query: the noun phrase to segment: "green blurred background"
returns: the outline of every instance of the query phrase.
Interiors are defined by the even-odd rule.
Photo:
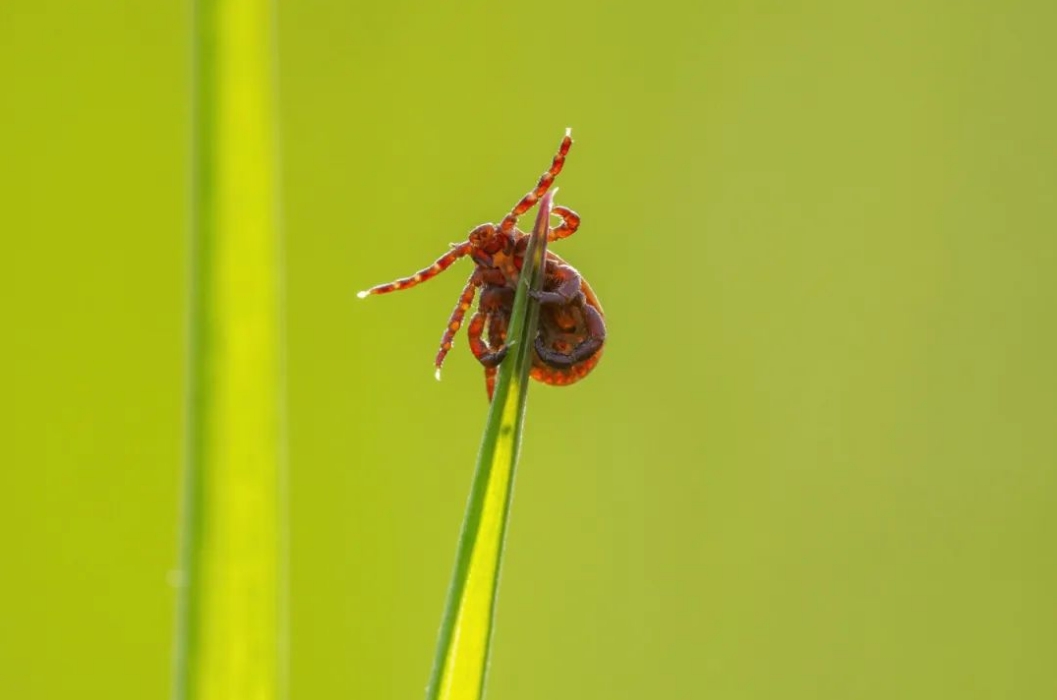
[[[499,219],[545,168],[566,125],[576,136],[557,198],[584,216],[579,234],[554,248],[586,274],[605,304],[610,334],[603,363],[574,388],[534,386],[506,556],[489,698],[1057,698],[1057,329],[1057,213],[1056,6],[1051,2],[713,2],[367,3],[309,0],[279,7],[289,346],[293,698],[420,698],[425,685],[486,405],[480,369],[460,341],[439,384],[430,375],[438,338],[468,270],[467,264],[414,291],[358,302],[355,291],[418,270],[479,222]],[[176,561],[185,357],[189,114],[189,6],[177,2],[5,0],[0,4],[0,223],[4,238],[3,467],[0,471],[0,698],[166,698],[175,595],[166,580]]]

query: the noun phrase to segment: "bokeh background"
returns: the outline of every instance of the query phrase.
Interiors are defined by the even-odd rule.
[[[366,3],[310,0],[279,5],[287,273],[292,552],[292,698],[420,698],[426,679],[486,406],[480,369],[460,342],[439,385],[430,376],[437,340],[469,268],[466,264],[413,291],[358,302],[354,292],[421,268],[478,222],[499,219],[545,168],[566,125],[576,137],[557,199],[583,215],[581,232],[554,247],[590,279],[606,307],[610,334],[603,363],[574,388],[533,387],[505,566],[490,684],[490,698],[1057,698],[1057,329],[1057,135],[1055,4],[1040,1],[710,2]],[[176,560],[185,356],[189,149],[189,8],[185,2],[2,0],[0,11],[0,227],[3,234],[2,463],[0,470],[0,697],[166,698],[175,597],[166,579]]]

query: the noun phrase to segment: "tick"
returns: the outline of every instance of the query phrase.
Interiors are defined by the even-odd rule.
[[[470,349],[484,368],[487,393],[490,401],[494,391],[497,369],[509,349],[506,339],[517,283],[523,266],[529,235],[517,227],[518,219],[531,209],[548,190],[563,168],[572,140],[568,129],[549,168],[534,186],[498,224],[486,223],[471,229],[465,242],[455,244],[431,265],[410,276],[360,292],[359,298],[407,289],[435,277],[461,258],[469,256],[475,266],[448,321],[435,361],[437,379],[455,337],[479,292],[478,306],[467,327]],[[603,310],[591,287],[576,269],[548,249],[545,263],[542,289],[532,294],[541,304],[537,335],[534,344],[530,376],[546,384],[567,385],[580,380],[595,368],[601,356],[606,335]],[[578,230],[581,219],[572,209],[556,205],[551,212],[561,219],[561,224],[548,230],[548,242],[569,237]]]

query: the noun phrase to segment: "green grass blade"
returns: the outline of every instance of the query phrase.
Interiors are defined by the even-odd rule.
[[[194,65],[191,337],[181,562],[173,694],[175,700],[270,700],[285,696],[284,593],[284,453],[281,288],[282,258],[278,216],[278,152],[275,102],[275,20],[272,0],[197,0],[194,10]]]
[[[427,700],[476,700],[483,696],[505,534],[526,406],[528,377],[540,306],[528,294],[529,289],[540,289],[553,191],[542,199],[516,294],[508,337],[514,344],[500,368],[495,392],[484,434],[460,538],[454,571],[438,641],[434,665],[426,695]]]

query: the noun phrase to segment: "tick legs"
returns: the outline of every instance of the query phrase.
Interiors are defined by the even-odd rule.
[[[531,291],[530,294],[542,304],[558,304],[563,305],[575,302],[582,298],[581,285],[581,277],[576,269],[566,264],[558,264],[552,270],[548,270],[547,282],[556,281],[552,291]]]
[[[566,133],[561,142],[557,153],[554,157],[550,168],[542,175],[534,189],[529,192],[518,202],[507,216],[502,221],[499,226],[500,230],[507,233],[513,230],[518,218],[534,206],[539,198],[543,196],[552,185],[554,180],[561,171],[567,154],[572,144],[571,130],[567,128]]]
[[[486,367],[497,367],[505,357],[510,347],[504,344],[494,350],[482,337],[486,323],[492,316],[479,311],[472,317],[467,331],[471,350],[480,363]]]
[[[592,356],[602,347],[606,333],[603,317],[596,307],[588,302],[582,289],[582,279],[579,273],[569,265],[562,263],[548,269],[548,280],[554,289],[532,293],[543,307],[542,313],[546,314],[546,326],[549,332],[537,335],[534,346],[541,360],[554,367],[568,367]],[[572,338],[580,338],[575,346],[571,345]],[[544,340],[548,336],[554,336],[553,339]],[[545,322],[541,316],[541,327]]]
[[[578,228],[581,220],[578,214],[569,208],[562,206],[554,206],[551,213],[562,218],[562,224],[555,228],[550,229],[548,236],[548,242],[552,242],[556,240],[568,237],[574,234]]]
[[[383,294],[408,288],[429,280],[445,270],[460,258],[472,252],[472,244],[468,241],[454,246],[451,250],[440,257],[430,266],[419,271],[413,275],[386,284],[378,285],[367,290],[359,292],[357,296],[364,298],[369,295],[378,294]]]
[[[498,367],[509,351],[509,345],[506,344],[507,318],[503,311],[488,313],[479,310],[470,321],[467,331],[472,352],[485,369],[486,390],[490,401],[494,392],[496,375]],[[482,337],[487,327],[488,343]]]
[[[537,336],[534,347],[541,360],[553,367],[569,367],[589,358],[600,350],[605,340],[606,332],[604,321],[601,315],[594,307],[583,303],[582,308],[587,332],[587,336],[568,352],[561,352],[546,346],[542,336]]]
[[[477,276],[474,272],[470,277],[450,317],[445,331],[441,339],[440,347],[435,360],[436,371],[435,375],[439,381],[441,368],[445,358],[451,348],[454,337],[461,325],[465,315],[471,306],[475,295],[477,283]]]
[[[490,346],[501,348],[495,353],[505,357],[509,348],[506,341],[508,318],[505,313],[500,312],[489,315],[488,332]],[[498,365],[485,368],[486,391],[490,402],[492,400],[495,388]]]

